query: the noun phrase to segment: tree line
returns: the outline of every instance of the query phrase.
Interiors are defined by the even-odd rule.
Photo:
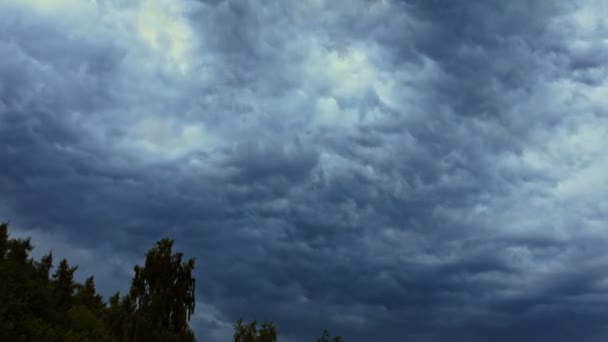
[[[73,278],[78,266],[72,266],[63,258],[55,267],[52,251],[35,261],[30,254],[33,248],[30,238],[21,239],[9,237],[8,223],[0,223],[0,341],[97,342],[194,342],[196,339],[189,323],[195,307],[195,279],[193,275],[195,259],[184,260],[182,253],[173,252],[174,240],[168,239],[159,240],[147,253],[144,265],[134,266],[134,274],[129,291],[122,296],[118,291],[106,301],[97,292],[93,275],[89,277],[81,284]],[[278,342],[278,331],[272,322],[264,322],[258,326],[256,320],[248,323],[241,319],[234,324],[233,342]],[[345,342],[340,336],[331,337],[325,329],[315,342]]]

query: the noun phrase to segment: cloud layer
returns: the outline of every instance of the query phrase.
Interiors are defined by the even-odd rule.
[[[77,260],[97,278],[106,294],[127,285],[130,268],[156,239],[172,235],[186,255],[196,257],[199,303],[193,325],[201,340],[218,341],[229,338],[232,322],[239,318],[276,321],[283,341],[308,341],[326,327],[351,341],[604,341],[608,336],[608,262],[607,201],[608,81],[608,6],[596,0],[532,4],[528,1],[311,1],[7,0],[0,7],[0,219],[10,219],[16,232],[33,235],[41,250],[50,248]],[[101,270],[94,265],[107,253],[114,256]]]

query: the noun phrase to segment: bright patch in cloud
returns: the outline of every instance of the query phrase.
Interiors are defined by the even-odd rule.
[[[167,60],[175,65],[182,74],[188,72],[190,67],[190,47],[193,43],[192,38],[193,34],[187,22],[183,17],[179,2],[167,1],[156,1],[148,0],[143,3],[138,16],[137,27],[139,34],[143,40],[152,50],[161,55]]]
[[[214,139],[205,127],[204,123],[182,123],[169,118],[163,118],[151,115],[147,115],[134,125],[127,133],[126,138],[127,144],[141,152],[147,152],[150,158],[160,160],[178,158],[192,152],[210,150],[214,145]]]

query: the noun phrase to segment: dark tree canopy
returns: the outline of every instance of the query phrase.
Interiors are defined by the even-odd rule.
[[[138,311],[153,325],[162,327],[175,333],[180,334],[189,331],[188,322],[194,310],[195,304],[195,281],[192,275],[194,267],[194,258],[182,263],[182,253],[173,253],[172,249],[174,241],[169,239],[164,239],[157,242],[154,248],[147,253],[144,267],[134,266],[135,273],[130,292],[130,298],[133,302],[134,310]]]
[[[236,322],[234,326],[235,331],[233,337],[233,342],[276,342],[278,335],[277,331],[273,324],[269,322],[263,322],[258,330],[257,326],[257,322],[253,321],[247,324],[241,319]]]
[[[29,239],[13,239],[9,237],[8,224],[0,223],[0,341],[96,342],[149,341],[190,342],[195,340],[188,323],[194,309],[195,297],[193,270],[195,261],[191,259],[182,263],[182,253],[172,253],[173,241],[165,239],[158,242],[146,255],[146,261],[143,267],[137,266],[130,293],[121,298],[118,293],[110,298],[107,305],[97,292],[93,276],[88,277],[82,285],[74,280],[77,266],[70,266],[67,260],[62,259],[53,272],[53,254],[49,253],[36,262],[29,255],[33,247]]]
[[[195,306],[194,258],[184,261],[182,253],[173,253],[174,240],[161,239],[146,254],[144,266],[136,266],[129,293],[123,296],[117,293],[109,298],[107,304],[97,292],[93,275],[89,277],[81,284],[74,279],[78,266],[71,266],[65,258],[54,269],[53,254],[49,252],[38,260],[34,260],[29,256],[33,248],[30,239],[10,239],[7,223],[0,223],[0,341],[23,342],[29,341],[62,342],[195,342],[195,337],[189,325]],[[278,332],[273,323],[266,321],[259,325],[254,321],[246,323],[239,319],[234,326],[233,342],[278,342]],[[344,342],[340,335],[331,339],[326,329],[316,342]]]
[[[8,247],[8,223],[0,223],[0,261],[4,260],[6,256]]]
[[[344,342],[344,341],[341,336],[336,336],[332,339],[331,339],[329,331],[325,329],[323,331],[321,336],[317,338],[316,342]]]
[[[56,305],[59,310],[68,311],[72,306],[72,301],[76,285],[74,282],[74,273],[78,267],[70,267],[66,259],[63,259],[58,266],[57,271],[53,275],[54,283],[54,295],[56,299]]]

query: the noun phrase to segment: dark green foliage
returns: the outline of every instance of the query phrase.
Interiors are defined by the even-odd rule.
[[[58,317],[52,308],[52,293],[49,279],[41,277],[39,272],[30,258],[28,253],[32,248],[29,239],[8,239],[8,224],[1,224],[0,229],[0,285],[0,341],[59,340],[52,338],[52,327],[56,322]]]
[[[28,262],[28,257],[29,253],[33,248],[30,242],[29,238],[25,239],[9,239],[7,242],[7,249],[6,260],[24,264]]]
[[[330,337],[329,331],[327,330],[323,330],[322,336],[321,336],[317,338],[316,342],[344,342],[344,340],[339,336],[335,336],[332,340]]]
[[[63,259],[60,263],[56,271],[53,275],[53,283],[54,297],[56,301],[55,305],[58,310],[66,312],[72,308],[72,301],[76,285],[73,276],[77,268],[78,267],[70,267],[66,259]]]
[[[6,260],[5,259],[5,257],[7,253],[8,243],[8,223],[0,223],[0,261]]]
[[[265,323],[262,323],[261,327],[258,333],[258,342],[273,342],[277,341],[278,334],[276,329],[272,323],[268,322],[263,322]]]
[[[80,285],[77,285],[76,290],[75,300],[77,304],[82,305],[94,312],[100,314],[102,313],[105,306],[101,296],[97,294],[94,282],[94,278],[95,277],[91,276],[86,279],[84,284]]]
[[[235,331],[233,337],[233,342],[276,342],[278,335],[277,331],[273,324],[269,322],[263,322],[258,331],[256,320],[248,324],[244,323],[241,318],[234,326]]]
[[[129,293],[123,296],[117,293],[109,298],[107,305],[96,291],[94,277],[88,277],[81,285],[73,279],[77,266],[70,266],[67,260],[62,259],[53,272],[53,256],[50,252],[37,261],[32,259],[29,254],[33,248],[30,239],[10,239],[7,223],[0,223],[0,341],[91,342],[130,342],[134,341],[167,342],[194,342],[195,338],[188,324],[195,307],[195,280],[193,276],[194,260],[182,261],[183,255],[172,251],[174,240],[162,239],[146,254],[145,266],[134,266],[135,273]],[[265,322],[258,326],[256,321],[245,323],[240,319],[234,326],[233,342],[277,342],[278,332],[272,323]],[[326,329],[316,342],[344,342],[340,335],[331,339]]]
[[[110,298],[107,306],[97,292],[93,276],[87,278],[83,284],[76,283],[74,277],[77,267],[70,266],[67,260],[62,260],[49,278],[53,265],[53,257],[50,252],[38,261],[32,260],[29,254],[33,248],[29,239],[10,239],[7,223],[0,223],[0,341],[47,341],[52,342],[75,341],[105,342],[148,341],[188,342],[196,341],[188,323],[194,308],[194,279],[192,275],[195,260],[182,263],[182,253],[172,254],[173,240],[161,240],[147,254],[147,259],[144,267],[136,266],[136,274],[129,294],[121,298],[118,293]]]
[[[53,265],[53,257],[51,252],[48,253],[48,254],[42,257],[40,261],[35,264],[41,278],[48,279],[49,275],[49,273]]]
[[[147,253],[145,267],[135,266],[135,273],[130,292],[133,308],[140,318],[156,327],[160,328],[178,335],[192,334],[188,326],[188,322],[194,310],[195,302],[195,281],[192,275],[195,260],[191,259],[186,262],[182,262],[182,253],[172,253],[173,240],[164,239],[157,242],[156,246]]]

